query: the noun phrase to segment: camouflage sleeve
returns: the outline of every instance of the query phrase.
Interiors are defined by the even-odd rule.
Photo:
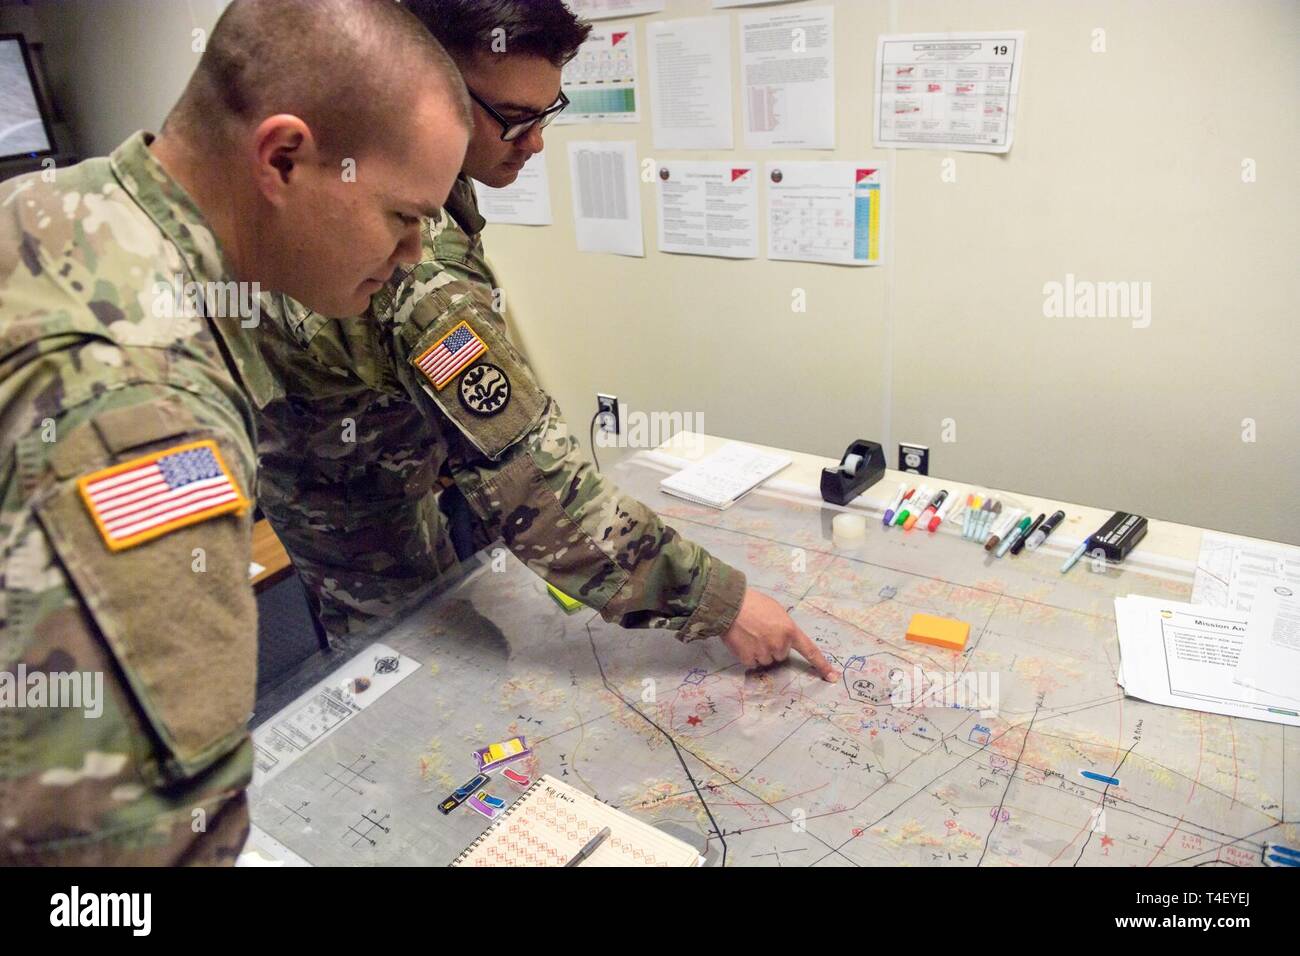
[[[452,473],[473,510],[488,528],[498,531],[512,552],[546,581],[624,627],[659,627],[677,630],[683,641],[723,635],[736,619],[746,588],[744,575],[665,525],[652,509],[624,494],[582,458],[555,402],[541,389],[524,360],[509,342],[482,289],[444,277],[426,284],[394,313],[393,334],[400,377],[425,414],[455,427],[466,451]]]
[[[0,393],[0,412],[8,427],[21,415],[25,426],[5,428],[0,497],[0,769],[0,864],[107,865],[232,864],[246,840],[249,822],[245,790],[252,777],[252,745],[245,727],[255,699],[256,615],[248,579],[251,516],[247,505],[188,524],[175,519],[140,537],[136,530],[159,514],[152,506],[115,541],[120,545],[136,534],[136,543],[113,550],[108,541],[121,529],[120,512],[151,491],[130,477],[131,487],[110,486],[114,498],[88,498],[91,481],[109,481],[128,473],[117,468],[198,442],[210,441],[226,474],[246,496],[253,473],[252,449],[234,410],[178,389],[137,383],[97,392],[77,372],[114,349],[94,344],[48,382],[9,383]]]

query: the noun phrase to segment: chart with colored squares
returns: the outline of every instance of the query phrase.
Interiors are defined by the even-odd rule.
[[[746,573],[750,585],[776,598],[843,672],[836,684],[821,681],[800,663],[746,672],[715,639],[683,645],[670,632],[620,629],[585,607],[570,614],[548,594],[546,583],[512,558],[497,572],[489,561],[382,634],[339,670],[255,730],[260,762],[253,787],[254,853],[299,863],[448,865],[494,825],[488,811],[504,813],[545,774],[692,846],[713,866],[1174,866],[1263,866],[1267,846],[1300,846],[1300,802],[1293,771],[1300,763],[1300,735],[1285,726],[1155,705],[1125,697],[1115,678],[1119,659],[1113,604],[1117,593],[1189,599],[1194,569],[1131,563],[1099,573],[1058,574],[1063,552],[1051,542],[1013,562],[974,559],[958,528],[929,535],[871,534],[865,546],[846,552],[832,544],[830,508],[761,490],[723,512],[662,495],[657,483],[670,472],[642,452],[610,470],[622,489],[657,509],[679,531]],[[962,650],[906,639],[917,614],[970,624]],[[295,715],[327,713],[329,722]],[[460,790],[457,806],[439,809]]]

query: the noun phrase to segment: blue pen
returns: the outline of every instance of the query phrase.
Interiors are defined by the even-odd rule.
[[[1091,536],[1087,536],[1072,554],[1063,564],[1060,569],[1060,573],[1068,573],[1086,551],[1091,541]]]

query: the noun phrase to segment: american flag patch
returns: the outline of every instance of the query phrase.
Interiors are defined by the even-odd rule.
[[[80,494],[107,546],[114,551],[126,549],[179,528],[230,512],[243,510],[249,504],[221,459],[215,441],[205,440],[174,447],[87,475],[77,480]]]
[[[436,389],[440,389],[471,362],[487,351],[488,347],[466,322],[462,321],[448,333],[411,361],[432,383]]]

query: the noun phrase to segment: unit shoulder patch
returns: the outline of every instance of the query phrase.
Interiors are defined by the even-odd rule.
[[[459,388],[460,399],[465,408],[475,415],[486,417],[494,416],[504,410],[510,400],[511,384],[508,375],[498,366],[487,362],[481,362],[468,369],[460,379]]]

